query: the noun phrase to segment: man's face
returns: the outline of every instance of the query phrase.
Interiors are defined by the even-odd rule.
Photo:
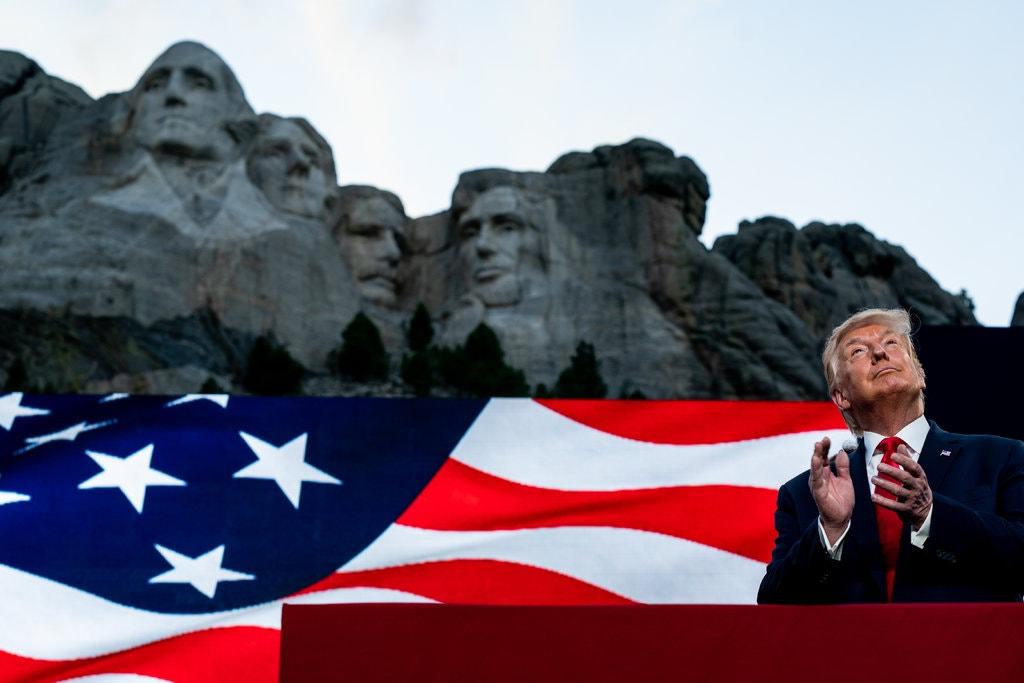
[[[401,243],[403,239],[404,218],[398,210],[383,198],[373,197],[365,200],[359,200],[349,215],[349,220],[342,237],[342,247],[354,276],[361,296],[370,301],[387,306],[395,304],[399,287],[398,266],[402,254]]]
[[[837,376],[837,387],[833,392],[833,400],[843,410],[870,405],[880,399],[895,395],[918,396],[925,386],[925,380],[913,358],[906,339],[883,325],[871,324],[854,329],[844,336],[839,345],[840,360]]]
[[[248,169],[251,178],[276,208],[285,212],[309,218],[322,218],[330,186],[322,157],[324,153],[302,128],[294,122],[277,119],[261,137],[249,159]]]
[[[521,207],[521,197],[513,188],[500,187],[489,190],[478,197],[458,221],[458,257],[470,289],[489,306],[511,305],[519,301],[521,295],[520,278],[524,269],[535,263],[539,265],[540,249],[539,235],[530,226]]]
[[[222,126],[234,108],[223,81],[224,63],[213,53],[194,45],[178,45],[171,48],[156,60],[139,82],[133,122],[137,142],[147,149],[192,157],[222,159],[229,155],[233,142]]]

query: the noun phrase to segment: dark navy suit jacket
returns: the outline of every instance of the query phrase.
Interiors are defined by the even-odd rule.
[[[1024,442],[999,437],[946,433],[932,423],[919,458],[933,492],[933,511],[929,536],[922,550],[910,543],[910,525],[904,524],[893,592],[893,602],[988,601],[1017,601],[1024,592]],[[850,470],[855,489],[855,503],[851,527],[843,543],[841,560],[831,560],[821,543],[817,524],[818,512],[808,486],[808,471],[781,486],[775,515],[776,545],[758,594],[758,603],[845,603],[886,601],[883,562],[866,470],[864,440],[850,457]]]

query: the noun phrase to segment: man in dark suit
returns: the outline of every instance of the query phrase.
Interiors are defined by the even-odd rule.
[[[831,396],[858,440],[856,449],[841,450],[830,464],[828,437],[815,444],[810,470],[780,487],[775,518],[778,538],[757,598],[760,603],[931,602],[942,601],[1018,601],[1024,589],[1024,443],[993,436],[958,435],[945,432],[924,418],[925,376],[910,337],[911,326],[906,311],[873,309],[856,314],[833,330],[822,357]]]

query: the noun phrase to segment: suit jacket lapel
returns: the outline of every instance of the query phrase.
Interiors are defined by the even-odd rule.
[[[933,491],[939,491],[954,461],[961,452],[961,444],[956,436],[943,431],[935,423],[930,421],[930,428],[918,458],[918,463],[924,470]],[[910,552],[910,525],[904,525],[897,568],[895,593],[901,593],[901,585],[913,581],[913,577],[908,577],[905,568]]]
[[[941,486],[953,463],[963,449],[956,436],[943,431],[932,421],[929,431],[919,457],[918,462],[926,473],[930,487],[934,490],[941,490]]]

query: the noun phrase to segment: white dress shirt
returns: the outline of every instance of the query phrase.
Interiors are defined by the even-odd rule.
[[[930,428],[928,421],[923,415],[907,425],[895,435],[906,443],[907,450],[911,458],[917,462]],[[863,436],[865,452],[873,454],[866,461],[866,473],[869,491],[873,494],[875,486],[871,480],[876,476],[883,456],[878,444],[886,437],[866,430]],[[834,559],[841,559],[843,542],[851,526],[851,521],[835,544],[829,544],[829,543],[819,516],[818,525],[820,538],[828,554]],[[932,506],[920,528],[915,531],[912,527],[910,541],[915,547],[923,548],[929,534],[933,508]]]

